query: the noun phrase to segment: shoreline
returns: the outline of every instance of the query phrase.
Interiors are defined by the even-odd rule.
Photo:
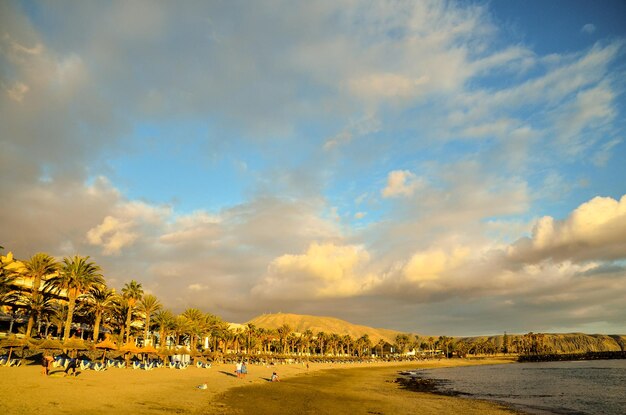
[[[305,414],[349,414],[360,413],[383,414],[413,414],[419,407],[419,413],[431,414],[523,414],[520,410],[508,405],[481,399],[465,398],[427,391],[407,390],[398,380],[400,374],[409,370],[461,366],[488,365],[516,363],[510,359],[476,360],[444,360],[438,361],[404,362],[381,366],[325,369],[312,374],[299,374],[283,383],[279,384],[255,385],[232,389],[218,396],[216,405],[210,413],[272,414],[279,413],[288,415]]]
[[[110,369],[104,372],[84,371],[77,377],[62,377],[62,369],[53,369],[49,377],[42,376],[39,365],[16,367],[0,367],[0,387],[4,391],[0,406],[0,413],[24,415],[44,410],[48,413],[65,413],[113,414],[120,411],[141,414],[237,414],[364,413],[362,406],[365,402],[371,413],[399,414],[412,413],[415,407],[423,408],[422,413],[440,413],[463,414],[468,413],[505,414],[520,413],[489,402],[402,390],[396,382],[399,371],[420,368],[505,363],[512,361],[485,360],[472,362],[458,360],[444,361],[339,364],[323,363],[311,364],[309,370],[302,364],[290,364],[271,366],[249,365],[246,379],[237,379],[232,365],[218,364],[209,369],[190,368],[183,370],[162,368],[149,371],[126,369]],[[274,370],[278,373],[282,381],[274,384],[268,380]],[[201,384],[207,384],[207,389],[197,389]]]

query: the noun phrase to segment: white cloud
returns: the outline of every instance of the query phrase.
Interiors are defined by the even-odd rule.
[[[604,167],[612,156],[613,154],[613,148],[618,145],[622,143],[622,138],[616,138],[603,143],[600,147],[592,157],[592,161],[596,166],[600,167]]]
[[[123,221],[111,216],[106,216],[101,224],[89,230],[86,235],[90,244],[95,245],[102,246],[104,255],[119,254],[121,249],[132,244],[138,237],[138,233],[132,231],[133,223],[129,221]]]
[[[18,103],[22,101],[24,97],[30,88],[26,85],[20,82],[16,82],[14,85],[6,89],[6,91],[9,97],[10,98]]]
[[[207,285],[199,284],[190,284],[187,288],[191,291],[204,291],[208,290],[209,287]]]
[[[393,170],[388,175],[386,187],[382,191],[381,193],[383,197],[388,198],[404,196],[405,197],[412,196],[417,189],[424,185],[423,179],[419,178],[413,173],[407,170]]]
[[[588,24],[583,25],[581,29],[581,32],[587,34],[593,34],[596,30],[596,26],[590,23],[586,23]]]
[[[421,87],[429,82],[429,77],[425,75],[418,78],[410,78],[402,75],[390,73],[385,73],[381,74],[373,74],[349,80],[349,87],[352,93],[359,97],[368,98],[409,98],[418,95]]]
[[[609,197],[596,197],[580,206],[571,213],[569,217],[561,221],[546,216],[537,221],[530,238],[522,238],[508,250],[508,254],[511,259],[527,262],[535,262],[550,258],[557,261],[568,259],[579,261],[596,260],[613,260],[626,258],[626,194],[619,201]]]
[[[416,253],[412,256],[404,268],[404,274],[407,280],[418,283],[431,280],[438,280],[446,274],[458,268],[463,265],[470,251],[468,247],[457,247],[448,252],[446,252],[441,249],[433,249]]]
[[[254,288],[253,293],[266,297],[277,298],[284,296],[291,298],[306,298],[312,295],[316,298],[348,297],[365,293],[374,283],[374,278],[362,273],[363,268],[368,262],[370,258],[369,253],[359,246],[344,246],[331,243],[322,244],[312,243],[304,254],[298,255],[283,255],[273,260],[264,279]]]

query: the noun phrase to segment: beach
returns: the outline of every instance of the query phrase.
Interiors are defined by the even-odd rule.
[[[234,365],[218,364],[209,369],[189,368],[182,370],[161,368],[150,371],[127,369],[110,369],[103,372],[83,371],[76,377],[63,377],[62,369],[53,369],[49,377],[42,376],[39,365],[16,367],[0,367],[0,387],[3,393],[0,403],[0,413],[21,415],[39,412],[65,414],[103,414],[122,413],[149,414],[298,414],[306,413],[337,414],[369,413],[374,414],[428,414],[432,413],[461,414],[511,414],[512,410],[487,402],[404,390],[395,381],[400,371],[408,369],[508,362],[504,360],[475,360],[443,359],[439,361],[393,363],[368,363],[346,364],[316,363],[307,368],[302,364],[290,364],[271,366],[249,365],[247,378],[241,380],[234,375]],[[280,376],[281,382],[268,382],[274,370]],[[206,383],[207,389],[196,388]]]

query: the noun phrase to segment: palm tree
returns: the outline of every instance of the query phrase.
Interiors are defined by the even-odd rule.
[[[148,340],[150,325],[150,321],[153,314],[158,311],[163,307],[155,295],[147,294],[149,295],[144,295],[139,304],[139,311],[145,315],[145,327],[144,344],[147,344]]]
[[[40,318],[46,315],[52,314],[55,310],[55,301],[51,296],[38,292],[30,295],[19,295],[17,303],[24,306],[29,311],[29,319],[25,334],[29,338],[32,334],[34,323],[38,320],[41,324]]]
[[[93,337],[94,342],[98,342],[100,327],[103,316],[113,308],[116,297],[115,291],[113,289],[109,289],[105,286],[93,286],[84,297],[84,306],[86,311],[94,316]]]
[[[410,342],[410,337],[406,334],[398,334],[395,339],[395,345],[398,350],[399,354],[404,354],[406,351],[407,347]]]
[[[379,357],[382,357],[383,355],[384,347],[386,343],[384,339],[381,338],[378,342],[377,345],[379,347],[380,351]]]
[[[187,326],[187,330],[186,334],[189,334],[190,346],[192,351],[196,350],[197,339],[204,331],[205,316],[203,312],[198,309],[194,308],[188,308],[182,313],[182,317],[188,320]]]
[[[50,290],[59,294],[65,293],[68,297],[68,315],[65,324],[63,336],[65,340],[69,338],[77,297],[95,286],[104,286],[104,279],[100,272],[100,267],[93,262],[89,260],[90,256],[82,257],[77,255],[72,258],[64,258],[63,263],[58,274],[49,279],[45,283],[45,287],[46,291]]]
[[[128,307],[125,326],[125,341],[128,342],[130,334],[131,318],[135,303],[143,297],[143,292],[142,285],[134,280],[129,281],[131,282],[125,284],[125,285],[122,289],[122,297],[126,300]]]
[[[320,350],[320,353],[323,357],[325,353],[325,344],[327,337],[327,335],[323,332],[318,332],[316,337],[317,339],[318,346]]]
[[[59,269],[59,265],[53,257],[45,253],[37,253],[28,260],[24,262],[25,270],[24,275],[33,279],[31,291],[34,294],[39,292],[41,287],[41,282],[57,274]]]
[[[156,311],[153,320],[159,329],[159,339],[160,347],[163,347],[167,345],[166,338],[168,334],[173,328],[174,319],[174,315],[168,310],[161,310]]]
[[[306,329],[302,334],[302,339],[304,348],[307,354],[310,354],[311,343],[313,338],[313,333],[311,329]]]
[[[189,334],[191,330],[191,326],[192,322],[189,319],[182,315],[177,315],[174,320],[173,329],[175,337],[175,345],[180,345],[180,338],[185,335]]]
[[[292,331],[293,331],[291,327],[287,324],[283,324],[282,326],[277,329],[280,340],[281,348],[281,352],[285,354],[287,347],[287,338]]]

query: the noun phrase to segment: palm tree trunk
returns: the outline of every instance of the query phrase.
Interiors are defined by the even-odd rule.
[[[125,340],[127,344],[129,340],[130,329],[131,319],[132,310],[129,306],[128,310],[125,327]]]
[[[97,343],[98,341],[99,333],[100,329],[101,317],[102,317],[101,313],[97,313],[95,317],[94,327],[93,334],[93,339],[94,343]]]
[[[150,321],[150,317],[149,313],[145,313],[147,314],[146,319],[145,326],[144,345],[147,345],[149,332]]]
[[[64,340],[68,339],[70,334],[72,319],[73,321],[74,308],[75,310],[76,297],[70,295],[69,299],[68,308],[68,315],[65,324],[64,330],[64,334],[63,336]]]
[[[35,313],[31,312],[30,316],[29,317],[28,323],[26,331],[26,337],[31,337],[31,334],[34,326],[35,318]]]

